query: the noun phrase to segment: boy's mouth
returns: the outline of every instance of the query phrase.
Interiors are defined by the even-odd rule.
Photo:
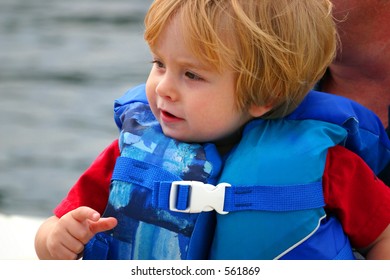
[[[167,122],[176,122],[182,120],[182,119],[174,115],[167,111],[161,110],[160,113],[162,121]]]
[[[175,117],[175,116],[167,111],[162,110],[161,112],[163,112],[161,113],[168,117],[173,117],[171,118]]]

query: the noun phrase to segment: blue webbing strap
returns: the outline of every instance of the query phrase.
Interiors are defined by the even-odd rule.
[[[161,209],[165,209],[167,210],[171,208],[169,204],[170,200],[171,186],[172,181],[157,181],[154,183],[153,202],[154,206]],[[183,210],[187,208],[190,200],[191,192],[191,186],[184,184],[178,186],[178,189],[176,201],[176,209]]]
[[[323,207],[325,204],[321,182],[304,184],[276,186],[236,186],[226,187],[225,191],[224,210],[228,212],[253,210],[262,211],[290,211],[303,210]],[[155,188],[156,194],[154,199],[159,208],[169,209],[169,199],[171,186],[171,182],[155,182]],[[178,186],[178,192],[176,206],[178,210],[186,209],[190,203],[191,187],[185,184]]]
[[[124,157],[118,157],[115,166],[112,177],[112,180],[116,180],[136,184],[153,190],[154,182],[159,181],[174,181],[181,180],[181,178],[155,165],[145,162],[140,161],[135,159]]]
[[[268,211],[290,211],[310,209],[322,207],[325,205],[323,194],[322,182],[314,182],[316,183],[276,186],[252,186],[234,187],[234,186],[226,188],[225,193],[224,211],[228,212],[249,210]]]
[[[185,210],[188,206],[188,200],[190,193],[190,186],[188,185],[180,185],[180,188],[179,186],[178,191],[176,203],[176,208],[179,210]]]
[[[321,181],[307,184],[275,186],[236,186],[226,187],[225,192],[224,211],[230,212],[250,210],[267,211],[290,211],[310,209],[322,207],[325,205]],[[116,162],[113,174],[112,179],[136,184],[152,190],[152,202],[155,207],[165,209],[169,209],[169,205],[171,186],[172,181],[179,181],[183,179],[155,165],[130,158],[124,157],[119,157]],[[184,184],[178,186],[178,192],[176,200],[176,206],[178,210],[186,209],[190,202],[191,186]]]

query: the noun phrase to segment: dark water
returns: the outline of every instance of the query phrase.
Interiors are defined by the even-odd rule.
[[[117,130],[112,118],[112,106],[114,99],[121,96],[128,88],[145,81],[150,67],[150,59],[148,49],[142,38],[143,26],[142,19],[152,0],[70,0],[66,1],[52,0],[0,0],[0,179],[0,213],[40,216],[48,216],[77,179],[104,147],[117,137]]]

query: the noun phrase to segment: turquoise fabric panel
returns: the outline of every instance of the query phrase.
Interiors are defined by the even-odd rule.
[[[236,186],[248,185],[252,186],[271,185],[277,186],[308,183],[321,181],[325,166],[327,152],[328,148],[336,145],[344,140],[346,136],[346,130],[337,125],[313,120],[298,121],[292,120],[257,120],[252,122],[245,128],[242,140],[227,158],[219,182],[226,182]],[[310,235],[316,230],[325,214],[322,208],[301,211],[280,212],[260,211],[246,211],[230,213],[226,215],[217,215],[217,224],[211,254],[211,259],[273,259]]]
[[[334,146],[343,141],[346,135],[346,130],[337,125],[313,120],[298,121],[292,120],[257,120],[252,122],[246,127],[242,140],[226,160],[219,182],[227,182],[231,184],[246,185],[264,185],[268,184],[272,185],[299,184],[320,181],[323,174],[326,158],[328,148]]]

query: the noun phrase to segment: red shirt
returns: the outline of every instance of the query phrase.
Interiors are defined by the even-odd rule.
[[[336,215],[341,222],[344,230],[349,237],[353,246],[358,248],[365,247],[374,241],[386,228],[390,223],[390,188],[378,179],[362,159],[352,152],[340,146],[329,149],[323,179],[324,194],[326,205],[325,209],[327,213]],[[81,176],[65,198],[54,210],[55,215],[59,217],[81,206],[89,206],[102,214],[105,209],[108,199],[110,182],[116,159],[120,154],[117,139],[98,156],[92,164]]]

